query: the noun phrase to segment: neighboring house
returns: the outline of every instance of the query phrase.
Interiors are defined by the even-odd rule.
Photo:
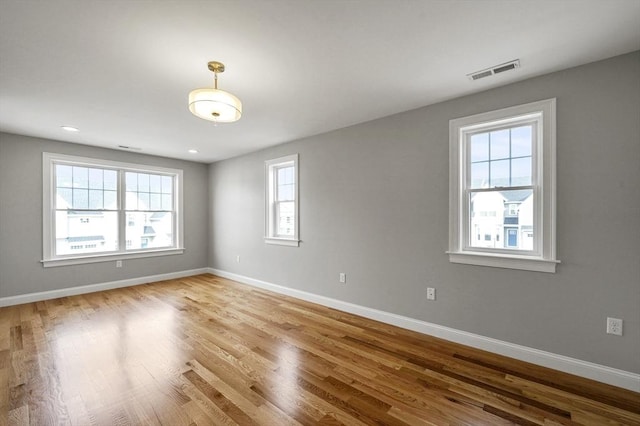
[[[475,193],[472,200],[472,216],[471,221],[473,233],[471,237],[471,246],[475,247],[498,248],[503,248],[519,250],[533,250],[533,195],[531,190],[512,190],[508,191]]]
[[[96,252],[102,252],[112,250],[117,243],[117,234],[109,231],[114,229],[112,222],[118,218],[114,215],[100,211],[70,210],[71,200],[63,196],[59,192],[56,198],[56,205],[59,206],[56,231],[56,252],[61,255]]]
[[[168,212],[128,212],[127,217],[126,244],[126,248],[132,250],[144,248],[165,247],[172,245],[172,215]]]
[[[107,245],[107,240],[114,241],[118,240],[116,235],[105,236],[105,231],[110,228],[104,226],[105,218],[103,213],[99,212],[93,212],[69,210],[66,214],[66,220],[57,222],[62,225],[57,228],[56,237],[57,252],[62,255],[67,254],[94,252],[102,252],[108,250]]]
[[[113,251],[117,250],[118,244],[117,212],[105,210],[101,211],[91,210],[71,210],[71,201],[58,194],[56,203],[58,207],[56,225],[56,252],[60,255]],[[170,246],[172,242],[173,227],[172,214],[168,212],[132,211],[127,214],[126,243],[126,248],[132,250],[144,248],[158,248]]]

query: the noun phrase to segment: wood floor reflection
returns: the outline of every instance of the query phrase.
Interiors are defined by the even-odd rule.
[[[538,425],[611,424],[640,425],[640,394],[579,378],[451,343],[295,299],[260,290],[210,275],[199,276],[4,308],[0,308],[0,424],[49,425],[340,425],[494,425],[509,424]]]

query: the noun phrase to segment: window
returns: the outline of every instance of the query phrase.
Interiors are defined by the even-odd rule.
[[[449,257],[451,262],[548,272],[554,272],[558,262],[555,256],[555,98],[450,121],[450,232]],[[498,235],[504,235],[502,242]],[[479,238],[482,233],[486,238]]]
[[[507,214],[510,216],[517,216],[518,214],[518,204],[513,203],[507,205]]]
[[[47,153],[43,154],[43,263],[45,267],[179,253],[183,253],[181,202],[182,170],[177,170]]]
[[[266,204],[265,211],[265,243],[295,246],[299,246],[298,229],[298,154],[267,161],[265,165]]]

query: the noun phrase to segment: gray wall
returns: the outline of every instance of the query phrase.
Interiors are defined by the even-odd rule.
[[[640,52],[634,53],[552,74],[313,137],[210,165],[210,267],[478,334],[637,373],[640,367]],[[558,220],[557,252],[562,263],[555,274],[511,270],[449,263],[446,253],[448,241],[448,124],[450,119],[552,97],[557,97]],[[300,248],[264,244],[264,160],[294,153],[300,153],[300,234],[302,241]],[[605,334],[606,316],[624,319],[624,337]],[[425,287],[437,287],[437,302],[426,301]],[[338,283],[338,272],[347,272],[347,285]]]
[[[203,164],[67,143],[10,134],[0,133],[0,297],[5,297],[139,277],[206,267],[208,261],[207,218],[209,214],[207,203],[207,166]],[[48,268],[44,268],[40,262],[42,258],[42,152],[51,152],[182,169],[184,173],[184,210],[185,252],[181,255],[125,260],[122,268],[115,269],[115,262],[108,262]]]

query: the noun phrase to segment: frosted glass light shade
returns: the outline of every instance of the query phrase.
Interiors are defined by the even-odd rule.
[[[201,88],[190,91],[189,98],[189,110],[198,117],[207,120],[217,122],[234,122],[240,119],[242,112],[242,105],[240,100],[235,96],[222,90],[211,88]]]

